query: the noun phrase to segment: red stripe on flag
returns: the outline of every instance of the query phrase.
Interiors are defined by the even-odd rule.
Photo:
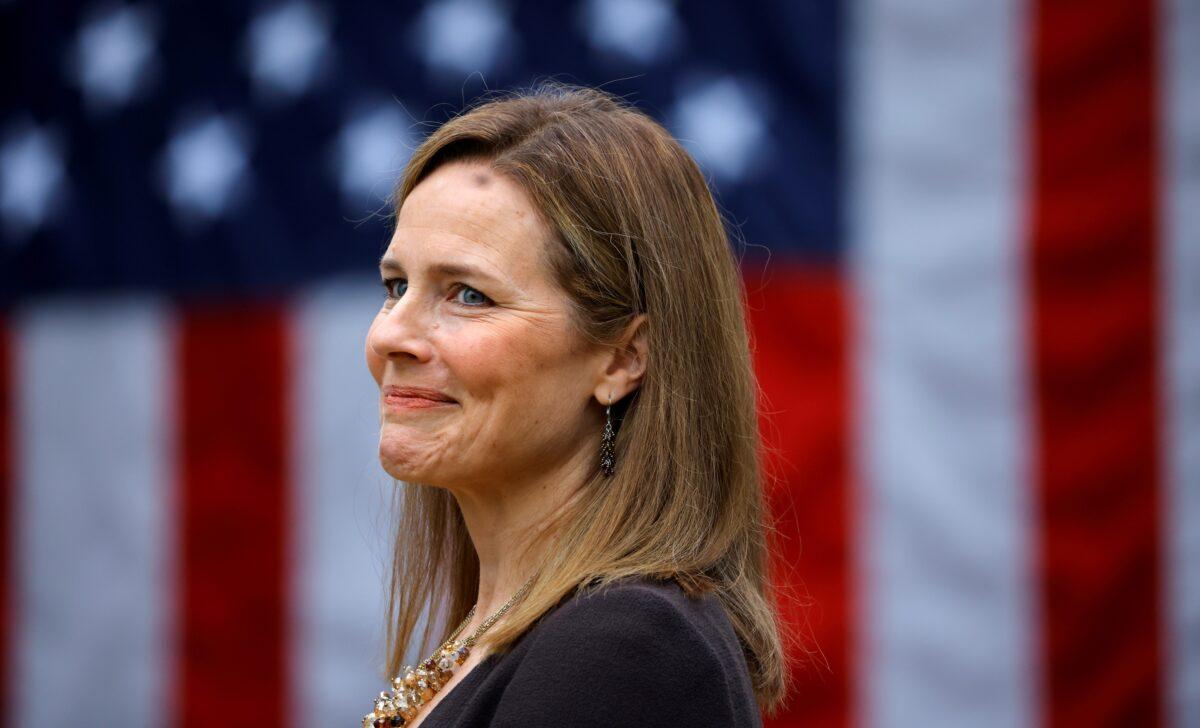
[[[1036,392],[1037,460],[1042,524],[1041,579],[1048,723],[1052,725],[1154,725],[1161,715],[1160,636],[1159,473],[1157,438],[1156,189],[1155,4],[1134,0],[1040,1],[1035,13],[1031,249],[1033,368]]]
[[[848,317],[842,283],[835,270],[773,266],[765,276],[748,271],[745,275],[756,371],[765,401],[760,402],[760,428],[769,451],[767,497],[780,534],[773,546],[773,570],[783,591],[781,613],[795,642],[788,645],[788,657],[794,682],[785,710],[766,724],[770,726],[842,726],[849,723],[851,680],[851,556],[848,538],[851,503],[847,481],[848,371],[846,351]]]
[[[285,555],[287,528],[286,412],[285,329],[281,312],[266,306],[195,307],[181,314],[179,347],[182,489],[178,522],[182,525],[182,655],[177,722],[183,726],[284,725],[286,608]]]
[[[15,491],[15,388],[13,377],[17,374],[14,364],[9,321],[0,316],[0,726],[8,725],[11,709],[10,698],[13,683],[10,679],[9,666],[12,662],[13,596],[13,579],[16,573],[12,560],[16,551],[14,541],[16,534],[12,505]]]

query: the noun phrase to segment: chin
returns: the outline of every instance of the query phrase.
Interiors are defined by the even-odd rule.
[[[379,461],[384,471],[394,479],[408,483],[416,483],[435,486],[441,482],[440,470],[432,460],[430,449],[410,436],[405,436],[399,433],[385,431],[381,436],[379,446]]]
[[[408,482],[420,482],[425,470],[422,465],[425,459],[421,457],[420,448],[414,447],[414,443],[408,438],[400,436],[396,433],[385,433],[381,434],[379,445],[379,459],[383,468],[391,477]]]

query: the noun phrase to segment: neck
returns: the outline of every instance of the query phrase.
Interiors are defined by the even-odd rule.
[[[455,490],[451,489],[458,503],[479,561],[480,569],[475,615],[463,633],[467,634],[500,608],[534,575],[542,561],[546,546],[544,541],[534,548],[528,548],[546,529],[551,519],[567,508],[578,494],[592,465],[589,453],[577,453],[556,467],[539,468],[536,476],[520,481],[508,480],[501,486]]]

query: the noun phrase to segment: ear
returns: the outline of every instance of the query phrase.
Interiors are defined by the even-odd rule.
[[[619,401],[639,387],[647,366],[649,353],[647,332],[648,326],[646,314],[640,314],[632,320],[615,346],[606,349],[602,372],[594,390],[595,397],[601,404],[608,405],[610,396],[613,403]]]

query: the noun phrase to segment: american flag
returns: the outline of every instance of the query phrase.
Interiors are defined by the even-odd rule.
[[[387,198],[396,175],[422,136],[485,90],[526,86],[544,77],[606,87],[661,120],[698,158],[738,236],[774,479],[766,486],[782,545],[774,557],[803,640],[790,656],[795,683],[788,706],[768,726],[1200,726],[1200,3],[1195,0],[710,0],[701,4],[654,0],[170,3],[0,0],[0,724],[15,726],[354,726],[382,684],[382,613],[393,488],[377,464],[377,392],[361,357],[367,325],[383,299],[373,269],[388,237]]]

